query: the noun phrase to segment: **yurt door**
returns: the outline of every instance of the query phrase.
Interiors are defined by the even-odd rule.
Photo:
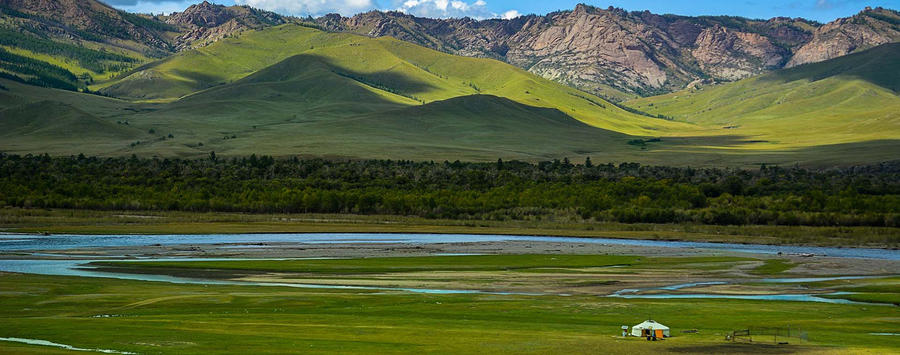
[[[655,334],[655,337],[659,338],[663,338],[664,336],[663,330],[661,329],[656,329],[654,330]]]

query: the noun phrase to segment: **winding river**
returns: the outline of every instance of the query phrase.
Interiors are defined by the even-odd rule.
[[[55,235],[47,236],[23,234],[0,234],[0,252],[35,250],[59,250],[91,248],[162,245],[188,245],[276,243],[307,243],[311,244],[358,243],[399,243],[420,244],[515,241],[549,242],[616,245],[656,248],[691,248],[762,254],[810,254],[834,257],[900,260],[900,251],[884,249],[794,246],[676,241],[600,238],[499,235],[448,234],[407,234],[403,233],[389,234],[365,233],[346,234],[338,233],[306,233],[304,234],[213,234],[191,235],[180,234],[164,235]]]
[[[192,245],[274,243],[297,243],[320,244],[349,243],[363,244],[372,243],[401,243],[418,244],[519,241],[577,243],[589,243],[660,248],[694,248],[758,254],[795,253],[805,253],[832,257],[900,260],[900,251],[880,249],[781,246],[746,244],[592,238],[490,235],[437,234],[221,234],[199,235],[57,235],[47,236],[23,234],[0,234],[0,252],[27,252],[35,256],[55,256],[52,251],[130,246],[173,245]],[[112,258],[100,258],[92,260],[48,259],[0,259],[0,271],[52,275],[116,278],[120,279],[188,284],[264,286],[308,288],[346,289],[444,294],[545,295],[536,293],[494,292],[487,291],[378,287],[366,286],[308,284],[198,279],[161,275],[136,274],[103,272],[95,270],[88,264],[93,261],[116,260]],[[669,293],[640,294],[645,290],[625,289],[606,296],[626,298],[712,298],[820,302],[845,304],[854,302],[842,299],[833,299],[810,294],[743,295],[719,294],[673,294]],[[755,280],[759,282],[784,283],[811,282],[850,278],[845,276],[829,278],[796,278]],[[708,282],[663,286],[653,290],[673,291],[696,286],[724,284],[724,282]],[[142,259],[143,260],[241,260],[235,259],[187,258]]]

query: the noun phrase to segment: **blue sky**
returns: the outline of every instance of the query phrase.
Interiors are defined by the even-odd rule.
[[[684,15],[733,15],[754,18],[769,18],[777,16],[800,17],[826,22],[857,13],[866,6],[880,6],[900,10],[900,0],[867,1],[863,0],[685,0],[614,0],[594,1],[560,0],[551,1],[543,0],[212,0],[211,2],[228,5],[235,4],[248,5],[285,14],[304,16],[308,14],[315,16],[333,12],[349,15],[373,9],[388,10],[401,10],[418,16],[437,17],[459,17],[468,16],[476,18],[507,17],[532,13],[541,14],[562,9],[570,9],[580,2],[600,7],[614,6],[630,10],[649,10],[655,13],[670,13]],[[182,10],[191,4],[203,0],[102,0],[115,7],[129,11],[138,12],[166,13]]]

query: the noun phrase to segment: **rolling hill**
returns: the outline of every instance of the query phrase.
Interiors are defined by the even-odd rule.
[[[643,111],[670,116],[677,121],[718,128],[722,134],[735,134],[748,136],[761,141],[760,147],[780,147],[785,148],[891,139],[900,137],[900,51],[900,43],[893,43],[823,62],[803,65],[732,83],[682,91],[665,95],[628,101],[627,105]]]
[[[632,135],[653,135],[672,130],[692,130],[691,125],[631,114],[597,97],[536,76],[525,71],[495,60],[454,56],[386,37],[376,39],[347,33],[330,33],[292,23],[259,31],[249,32],[239,37],[226,39],[200,49],[184,52],[140,68],[103,89],[104,94],[129,99],[170,102],[180,99],[185,102],[212,101],[223,102],[250,99],[234,95],[235,87],[249,84],[241,80],[261,71],[266,74],[255,76],[254,90],[242,90],[252,98],[258,96],[261,78],[278,85],[307,68],[301,63],[283,63],[287,59],[299,55],[317,59],[318,70],[348,79],[389,100],[409,105],[421,104],[450,99],[455,97],[480,94],[500,96],[525,105],[556,109],[589,125]]]
[[[94,144],[47,145],[58,138],[53,130],[16,130],[16,140],[3,140],[0,149],[9,152],[48,152],[52,154],[72,154],[198,156],[214,151],[220,155],[275,154],[360,158],[478,160],[515,159],[540,160],[579,155],[638,150],[626,144],[630,136],[610,130],[614,127],[639,132],[690,126],[631,114],[598,98],[549,81],[494,60],[457,57],[388,38],[374,39],[357,35],[329,33],[297,25],[284,25],[239,36],[148,64],[106,88],[108,95],[145,99],[134,101],[41,88],[4,81],[0,109],[3,120],[48,125],[59,114],[58,110],[42,112],[34,107],[71,107],[75,124],[64,126],[70,135],[93,139]],[[598,128],[581,121],[608,125],[609,129]],[[112,126],[97,127],[98,120]],[[105,130],[120,133],[102,135]]]
[[[673,119],[652,118],[496,60],[454,56],[390,38],[327,32],[297,24],[286,24],[233,36],[144,65],[110,82],[102,90],[108,97],[38,87],[0,79],[0,119],[8,132],[0,142],[0,150],[11,153],[33,153],[197,157],[214,152],[222,157],[255,154],[356,158],[493,161],[498,158],[536,161],[568,157],[576,161],[590,155],[595,161],[630,161],[671,165],[736,166],[801,163],[819,165],[861,164],[896,159],[898,152],[895,44],[824,62],[804,65],[739,82],[628,102],[637,109]]]
[[[890,9],[867,7],[857,14],[825,24],[799,18],[777,17],[765,20],[728,16],[685,16],[626,10],[610,6],[602,8],[580,4],[572,10],[562,10],[543,15],[527,15],[509,19],[439,19],[416,17],[405,13],[372,11],[348,17],[332,14],[316,19],[316,23],[330,30],[354,32],[371,36],[389,36],[455,54],[499,59],[544,77],[608,98],[617,100],[676,91],[697,80],[733,81],[785,67],[826,60],[887,43],[900,41],[900,13]]]

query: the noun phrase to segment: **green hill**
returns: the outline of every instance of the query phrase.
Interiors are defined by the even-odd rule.
[[[151,58],[160,58],[169,53],[168,38],[175,36],[177,29],[150,16],[133,14],[117,10],[97,0],[0,0],[0,70],[5,78],[27,83],[70,90],[81,89],[110,78]]]
[[[846,165],[879,162],[900,157],[896,59],[897,46],[891,45],[822,63],[807,65],[729,84],[628,102],[641,111],[673,117],[671,121],[634,114],[589,94],[558,84],[495,60],[453,56],[389,38],[375,39],[351,34],[331,33],[296,25],[284,25],[241,35],[144,65],[111,82],[102,92],[114,98],[30,86],[0,78],[0,125],[7,133],[0,138],[0,152],[31,153],[196,157],[215,152],[223,157],[256,154],[350,158],[493,161],[498,158],[535,161],[568,157],[576,162],[590,155],[596,162],[627,161],[667,165],[738,166],[780,164]]]
[[[113,96],[131,99],[169,102],[228,84],[244,85],[240,80],[272,65],[265,78],[283,81],[302,69],[300,65],[280,63],[297,55],[318,58],[333,73],[361,84],[390,101],[413,105],[444,100],[460,96],[483,94],[500,96],[527,105],[556,109],[595,127],[619,131],[627,134],[650,135],[669,130],[691,130],[693,126],[630,114],[599,98],[542,78],[496,60],[454,56],[386,37],[376,39],[345,33],[331,33],[291,24],[253,32],[218,42],[210,46],[182,53],[135,70],[132,74],[106,87],[103,92]]]
[[[900,42],[884,45],[865,51],[819,63],[805,65],[731,83],[629,101],[626,105],[654,114],[663,114],[682,122],[691,123],[718,129],[720,134],[744,135],[760,142],[757,149],[806,147],[828,144],[854,143],[878,140],[896,140],[900,135],[900,59]]]
[[[129,143],[146,136],[140,130],[97,115],[113,107],[122,108],[119,104],[108,105],[110,100],[89,95],[78,94],[60,90],[40,88],[8,81],[1,81],[4,90],[0,90],[0,149],[13,152],[50,153],[64,155],[81,153],[106,154],[126,149]],[[93,107],[94,113],[86,111],[82,107]],[[15,91],[18,95],[9,93]]]
[[[140,146],[138,151],[167,152],[186,156],[193,151],[209,149],[221,154],[248,154],[254,152],[281,155],[298,154],[339,157],[369,157],[391,159],[445,159],[492,160],[497,158],[537,160],[634,149],[626,145],[629,136],[589,126],[556,109],[526,105],[507,98],[484,94],[463,95],[423,104],[410,94],[443,89],[419,76],[401,75],[386,71],[355,71],[337,65],[332,57],[304,54],[290,57],[231,83],[202,90],[132,118],[134,124],[147,124],[158,132],[173,132],[176,140],[152,142]],[[204,145],[170,145],[188,137]]]

